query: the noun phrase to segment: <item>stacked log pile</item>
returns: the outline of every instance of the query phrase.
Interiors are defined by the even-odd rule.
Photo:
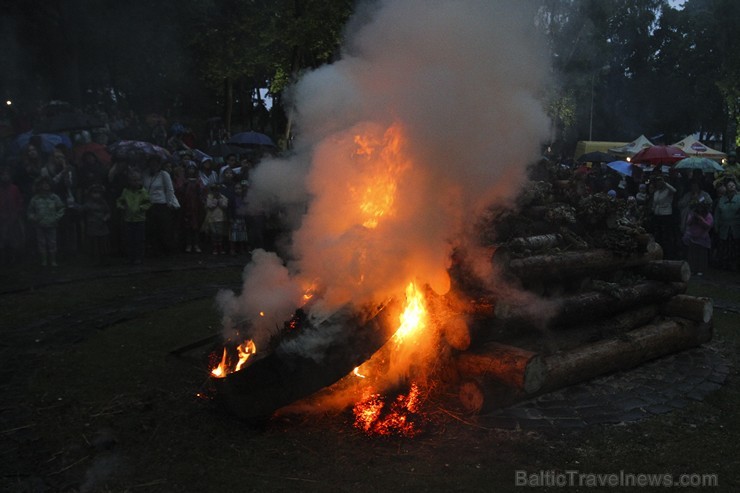
[[[469,309],[468,334],[457,335],[457,339],[471,341],[455,357],[460,379],[459,398],[464,408],[473,414],[485,411],[612,372],[632,368],[653,359],[701,345],[712,338],[712,300],[685,295],[691,271],[684,261],[663,260],[662,250],[637,223],[628,219],[628,205],[602,194],[590,195],[573,206],[574,200],[552,201],[557,194],[544,184],[529,192],[530,200],[518,215],[498,213],[496,243],[492,249],[492,261],[504,282],[517,287],[522,296],[483,295],[486,310]],[[510,237],[527,229],[532,234]]]

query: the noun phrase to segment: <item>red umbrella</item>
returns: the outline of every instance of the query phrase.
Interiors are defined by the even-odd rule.
[[[689,157],[680,148],[673,146],[654,145],[654,146],[648,147],[640,151],[632,157],[631,162],[654,165],[667,164],[673,164],[687,157]]]
[[[103,165],[107,166],[111,166],[111,156],[105,145],[93,142],[75,146],[72,150],[72,158],[76,163],[81,164],[82,156],[88,152],[94,154]]]

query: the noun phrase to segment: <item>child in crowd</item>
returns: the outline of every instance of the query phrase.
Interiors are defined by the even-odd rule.
[[[36,224],[36,238],[41,260],[42,266],[46,266],[48,261],[52,267],[56,267],[57,239],[57,226],[64,214],[65,209],[62,201],[59,196],[51,192],[53,183],[49,177],[43,176],[36,180],[35,187],[36,192],[29,204],[27,213],[29,220]]]
[[[185,253],[193,252],[200,253],[201,249],[199,245],[199,236],[202,220],[204,213],[204,190],[198,178],[198,170],[196,165],[193,163],[187,166],[186,173],[186,178],[183,184],[178,188],[176,188],[176,194],[181,205],[182,223],[185,238]]]
[[[143,185],[142,179],[140,174],[136,172],[132,172],[129,176],[129,180],[128,184],[117,200],[117,208],[122,210],[123,218],[125,229],[126,246],[131,263],[136,264],[141,264],[143,260],[146,244],[146,212],[151,206],[149,195]]]
[[[713,217],[710,211],[710,202],[703,200],[693,202],[690,206],[690,211],[687,216],[684,235],[683,236],[683,242],[688,248],[688,261],[692,272],[701,277],[708,267],[709,253],[711,246],[710,231],[714,223]]]
[[[206,200],[206,213],[203,225],[203,229],[209,236],[213,250],[214,255],[222,254],[226,253],[223,242],[226,235],[226,210],[228,206],[228,200],[221,192],[221,188],[219,184],[215,183],[210,185]]]
[[[248,242],[247,231],[247,191],[244,182],[239,182],[234,185],[234,195],[233,214],[230,226],[230,251],[232,255],[239,253],[246,253],[248,249],[247,240]]]
[[[88,238],[89,250],[93,260],[102,265],[105,256],[108,252],[108,240],[110,232],[108,226],[108,222],[111,216],[111,210],[104,196],[105,188],[102,184],[94,184],[87,190],[87,198],[82,207],[85,220],[85,231]]]

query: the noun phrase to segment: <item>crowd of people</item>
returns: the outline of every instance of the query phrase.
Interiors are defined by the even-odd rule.
[[[641,167],[633,165],[631,175],[624,175],[607,167],[607,163],[596,163],[573,168],[573,183],[577,194],[605,193],[617,201],[626,201],[637,223],[645,228],[663,248],[665,259],[687,260],[694,274],[702,277],[709,267],[732,271],[740,270],[740,196],[737,191],[737,185],[740,178],[740,165],[736,160],[736,150],[728,154],[727,162],[721,172],[706,172],[702,170],[678,169],[668,164]]]
[[[249,204],[249,178],[259,156],[251,151],[214,158],[173,140],[166,142],[171,152],[168,156],[147,151],[111,154],[110,160],[102,160],[95,152],[75,153],[76,146],[57,145],[46,153],[40,139],[32,137],[15,159],[5,159],[0,168],[0,254],[3,265],[31,259],[43,266],[56,267],[60,261],[74,257],[85,256],[97,263],[105,264],[119,256],[134,264],[141,264],[146,258],[172,255],[178,251],[192,254],[233,255],[246,253],[255,248],[266,248],[270,237],[270,218],[264,210]]]

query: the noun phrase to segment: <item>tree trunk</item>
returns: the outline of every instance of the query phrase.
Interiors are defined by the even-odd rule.
[[[519,348],[496,343],[490,343],[485,346],[481,352],[468,352],[460,354],[457,359],[458,370],[462,375],[471,376],[488,377],[508,386],[529,393],[536,392],[542,385],[544,374],[544,366],[541,357],[535,353]]]
[[[664,302],[676,295],[685,292],[687,287],[685,283],[664,283],[656,281],[646,281],[627,288],[617,288],[610,292],[593,291],[544,301],[541,305],[512,306],[500,303],[495,308],[497,323],[514,327],[539,327],[556,328],[592,322],[623,311],[636,306]]]
[[[644,276],[648,279],[669,282],[688,282],[691,276],[690,268],[688,263],[684,261],[662,260],[655,260],[637,268],[636,272]]]
[[[703,298],[686,295],[677,295],[672,298],[662,306],[661,311],[664,315],[683,318],[700,323],[708,323],[712,321],[713,313],[713,303],[711,299],[707,298]]]
[[[233,110],[233,81],[231,77],[224,78],[225,108],[225,123],[227,134],[231,136],[231,129]]]
[[[279,345],[276,350],[262,357],[257,353],[253,363],[223,378],[212,378],[218,401],[239,418],[252,422],[257,422],[267,419],[276,410],[297,400],[308,396],[338,381],[368,359],[384,345],[392,335],[395,324],[391,317],[399,311],[398,303],[393,302],[367,321],[356,312],[340,311],[317,328],[302,328],[291,342]],[[311,354],[305,354],[294,348],[307,347],[301,340],[304,336],[314,344],[320,340],[320,354],[314,350]],[[345,329],[331,338],[322,327],[331,327],[340,325]]]
[[[546,373],[541,387],[542,391],[549,391],[596,377],[603,374],[630,368],[653,359],[697,346],[711,339],[712,332],[711,325],[677,320],[669,320],[655,324],[647,325],[629,332],[621,337],[604,340],[568,351],[547,356],[544,359]]]
[[[662,260],[662,250],[657,243],[652,242],[648,246],[645,253],[625,257],[619,256],[609,250],[599,249],[559,253],[550,255],[539,255],[509,260],[505,254],[500,257],[494,253],[493,259],[503,270],[524,281],[535,279],[542,280],[556,278],[573,278],[587,276],[591,276],[596,272],[612,271],[646,264],[654,260]],[[507,265],[502,265],[500,261],[505,261]]]

